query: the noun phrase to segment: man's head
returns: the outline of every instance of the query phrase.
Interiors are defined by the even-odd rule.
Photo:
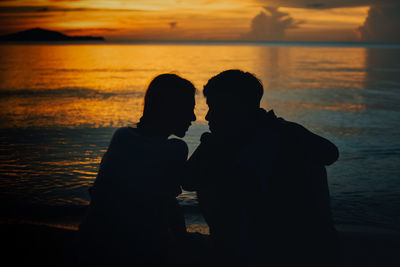
[[[228,134],[244,124],[247,119],[260,107],[260,102],[263,95],[263,86],[260,80],[258,79],[251,73],[233,69],[224,71],[210,79],[204,87],[203,93],[207,100],[209,110],[206,116],[206,119],[209,123],[210,131],[214,133]]]

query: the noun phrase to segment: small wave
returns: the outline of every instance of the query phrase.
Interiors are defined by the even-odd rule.
[[[378,68],[377,66],[376,68],[372,68],[373,71],[380,72],[394,72],[399,73],[400,71],[400,67],[387,68],[381,67]]]
[[[33,89],[11,90],[0,90],[0,97],[63,97],[86,98],[96,98],[100,97],[103,98],[107,98],[115,96],[127,96],[131,95],[139,97],[143,97],[144,93],[139,91],[107,92],[97,90],[88,88],[80,87],[61,87],[63,88],[49,89]]]
[[[377,148],[378,149],[365,149],[360,151],[361,153],[370,154],[385,156],[387,156],[400,155],[400,148],[385,148],[381,149]]]
[[[302,61],[298,62],[299,65],[303,65],[314,66],[325,64],[326,65],[334,65],[339,63],[336,61],[323,60],[321,61]]]
[[[366,68],[305,68],[305,70],[319,72],[366,72],[369,70]]]
[[[354,68],[348,68],[344,67],[340,68],[341,67],[335,68],[331,68],[327,67],[327,68],[322,67],[318,68],[314,68],[310,67],[311,68],[305,68],[305,69],[310,71],[325,72],[383,72],[400,73],[400,68]]]

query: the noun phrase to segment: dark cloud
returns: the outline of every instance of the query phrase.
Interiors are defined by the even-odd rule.
[[[251,40],[281,40],[284,36],[287,29],[299,27],[297,26],[303,22],[293,19],[295,18],[290,17],[289,13],[279,11],[277,7],[264,7],[266,12],[262,11],[256,16],[252,19],[251,24],[251,28],[249,32],[242,35],[242,39]]]
[[[177,22],[170,22],[168,23],[171,29],[173,29],[177,26]]]
[[[368,15],[363,25],[358,28],[360,35],[362,41],[373,42],[400,42],[400,16],[399,18],[400,10],[400,3],[389,7],[376,6],[372,6],[369,11]]]
[[[381,42],[400,42],[400,0],[323,0],[276,0],[273,2],[276,7],[304,8],[309,9],[326,9],[350,7],[371,6],[368,15],[363,24],[355,30],[359,33],[362,41]],[[263,0],[257,0],[261,5],[271,1]]]
[[[83,8],[67,8],[52,6],[1,6],[0,9],[0,13],[28,13],[43,12],[47,12],[51,11],[55,12],[76,11],[86,11],[91,9]]]
[[[37,10],[37,12],[45,12],[49,11],[49,8],[48,7],[44,7],[41,9]]]
[[[88,11],[92,11],[111,12],[115,11],[124,12],[140,12],[144,10],[136,9],[110,9],[88,8],[72,8],[56,6],[0,6],[0,13],[25,13],[46,12],[55,12]]]
[[[85,28],[83,29],[70,29],[62,30],[63,33],[78,33],[92,31],[110,32],[115,32],[119,31],[119,29],[111,28]]]
[[[326,6],[322,3],[309,3],[311,4],[307,4],[306,7],[309,8],[317,8],[315,9],[319,8],[323,8]]]
[[[400,0],[276,0],[272,3],[278,7],[306,8],[313,9],[326,9],[346,7],[371,6],[371,5],[378,6],[382,6],[382,7],[386,6],[395,5]],[[257,2],[261,4],[261,5],[265,4],[269,4],[272,2],[268,0],[258,0]]]

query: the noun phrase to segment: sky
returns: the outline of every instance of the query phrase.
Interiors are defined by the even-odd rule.
[[[83,35],[102,36],[109,40],[263,40],[306,41],[361,41],[384,42],[400,42],[400,1],[396,0],[243,0],[54,0],[0,0],[0,34],[6,34],[36,27],[59,31],[69,35]]]

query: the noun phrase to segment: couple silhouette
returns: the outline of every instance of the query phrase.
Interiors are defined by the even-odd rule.
[[[79,229],[80,264],[84,265],[111,266],[164,266],[178,264],[176,259],[186,259],[180,264],[214,266],[336,266],[338,259],[337,235],[332,219],[325,166],[334,163],[338,157],[338,148],[328,140],[309,131],[300,125],[277,117],[272,110],[268,112],[260,107],[263,90],[262,82],[251,73],[233,69],[225,71],[211,78],[203,88],[209,109],[206,117],[210,130],[201,136],[201,143],[188,160],[188,147],[184,141],[169,136],[183,137],[191,124],[196,118],[194,113],[196,89],[191,82],[174,74],[161,74],[152,80],[145,94],[143,115],[135,127],[123,127],[116,131],[101,162],[97,178],[90,189],[91,203]],[[197,193],[200,209],[210,229],[210,245],[199,253],[199,247],[186,231],[185,220],[176,198],[182,192],[180,188]]]

